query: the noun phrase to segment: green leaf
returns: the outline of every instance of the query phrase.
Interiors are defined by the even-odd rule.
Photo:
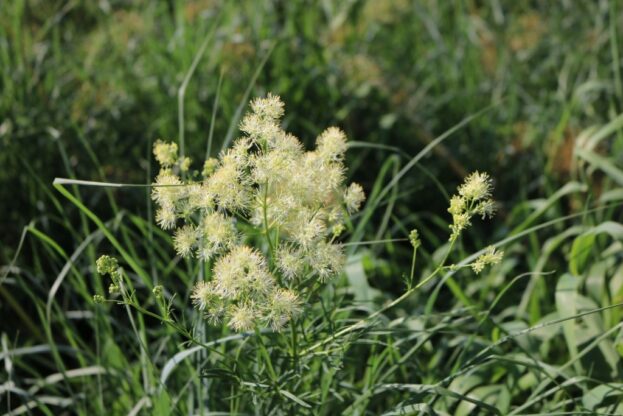
[[[623,225],[612,221],[606,221],[590,229],[579,236],[574,240],[571,251],[569,262],[569,266],[572,273],[576,275],[581,275],[584,271],[592,248],[595,243],[597,235],[602,234],[608,234],[615,240],[623,240]]]
[[[379,291],[371,287],[368,283],[362,260],[363,255],[359,254],[349,258],[346,267],[345,272],[350,286],[354,293],[355,301],[363,302],[367,302],[379,295]]]
[[[584,407],[590,410],[595,410],[606,399],[610,397],[614,397],[619,396],[620,400],[623,393],[623,384],[615,383],[609,384],[603,384],[596,387],[592,389],[585,394],[582,399],[582,403]]]
[[[573,316],[577,314],[577,289],[580,283],[580,279],[576,276],[569,274],[564,274],[557,284],[555,296],[557,310],[561,319]],[[573,318],[562,323],[563,332],[571,358],[574,359],[578,354],[576,334],[576,324]],[[577,360],[575,366],[577,371],[581,372],[581,364]]]
[[[591,165],[607,174],[611,179],[623,187],[623,171],[614,165],[614,163],[609,159],[599,155],[593,152],[578,148],[576,150],[576,154]]]
[[[162,389],[158,393],[152,400],[153,406],[153,415],[158,416],[165,416],[171,414],[171,400],[166,390]]]
[[[581,235],[576,238],[575,239],[572,245],[569,266],[572,273],[577,276],[581,275],[585,267],[592,248],[595,242],[596,237],[595,233],[591,232],[590,233]]]
[[[290,392],[286,390],[281,389],[279,390],[281,394],[295,402],[301,406],[307,408],[311,408],[311,405],[310,405],[295,395]]]

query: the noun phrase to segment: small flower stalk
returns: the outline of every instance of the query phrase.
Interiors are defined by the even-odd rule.
[[[211,278],[195,285],[191,300],[211,324],[225,323],[235,331],[250,331],[259,327],[269,327],[278,332],[304,308],[299,288],[312,282],[324,283],[344,271],[345,257],[342,246],[334,241],[345,229],[348,217],[359,210],[365,198],[363,188],[355,183],[345,185],[344,157],[347,147],[346,134],[336,127],[329,127],[317,137],[315,150],[307,152],[296,137],[284,131],[280,125],[285,106],[279,97],[270,94],[251,102],[251,110],[242,120],[240,128],[244,135],[236,140],[231,148],[204,162],[200,174],[190,176],[191,160],[179,160],[176,144],[159,141],[154,144],[154,155],[161,167],[153,185],[152,197],[158,206],[156,220],[161,228],[173,231],[173,243],[178,256],[185,258],[194,258],[207,263],[211,270]]]
[[[491,197],[493,187],[491,179],[487,173],[474,172],[467,177],[462,185],[458,186],[458,194],[453,196],[450,201],[450,206],[448,210],[452,215],[453,221],[450,226],[451,230],[450,241],[453,243],[458,239],[464,229],[471,225],[471,220],[474,215],[478,215],[483,219],[492,217],[495,212],[495,203]],[[485,267],[500,263],[503,257],[503,251],[497,251],[493,246],[489,246],[485,250],[474,262],[469,265],[476,275],[483,271]]]
[[[501,262],[504,252],[496,250],[494,246],[490,246],[485,249],[485,252],[476,259],[471,265],[472,270],[478,275],[486,267],[490,265],[495,265]]]
[[[495,212],[495,202],[491,199],[492,185],[491,179],[486,173],[474,172],[467,177],[462,185],[458,189],[458,194],[453,196],[450,201],[450,206],[448,210],[452,216],[453,221],[450,226],[451,230],[450,241],[452,242],[456,241],[463,231],[471,225],[471,220],[474,215],[479,215],[483,219],[488,217],[492,217]]]

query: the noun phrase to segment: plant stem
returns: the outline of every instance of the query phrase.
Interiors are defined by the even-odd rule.
[[[439,273],[444,267],[445,262],[453,248],[454,244],[452,240],[443,259],[432,273],[414,287],[409,289],[399,297],[367,317],[362,319],[356,323],[337,332],[319,342],[304,350],[301,354],[304,355],[338,338],[352,332],[365,326],[367,322],[372,320],[393,307],[400,303],[411,295],[415,291],[423,286]]]
[[[262,336],[258,328],[256,326],[255,330],[256,334],[256,338],[258,341],[259,350],[260,354],[264,359],[267,368],[273,382],[277,382],[277,376],[275,371],[272,365],[272,362],[262,338]]]
[[[267,216],[267,203],[268,183],[268,179],[264,185],[265,186],[263,202],[262,207],[263,211],[264,223],[264,228],[265,234],[269,247],[272,262],[274,258],[274,249],[272,241],[270,237]]]
[[[409,285],[408,289],[411,289],[413,286],[414,276],[416,260],[417,251],[417,247],[414,247],[413,251],[411,269],[409,281]]]
[[[292,353],[294,364],[295,371],[297,368],[298,370],[298,349],[297,336],[295,327],[296,323],[292,322],[290,326],[291,330],[292,348]]]

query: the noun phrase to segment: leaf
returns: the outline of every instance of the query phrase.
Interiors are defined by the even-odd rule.
[[[292,400],[301,406],[307,408],[311,408],[311,405],[310,405],[295,395],[290,392],[286,390],[280,389],[280,393],[284,395],[286,397]]]
[[[505,413],[508,413],[508,391],[504,385],[489,385],[485,386],[479,386],[466,395],[475,400],[495,406],[499,410]],[[472,414],[476,406],[474,403],[470,403],[462,400],[453,413],[456,415],[463,415],[467,416]]]
[[[356,302],[368,302],[375,298],[379,293],[379,291],[371,287],[368,283],[366,274],[363,266],[362,255],[358,254],[349,258],[345,270],[346,275],[350,286],[353,291]]]
[[[577,182],[568,182],[554,193],[546,200],[541,203],[534,212],[533,212],[518,226],[509,234],[514,235],[526,229],[550,208],[558,200],[569,194],[580,192],[587,192],[587,185]]]
[[[595,242],[597,235],[602,234],[608,234],[615,240],[623,240],[623,225],[612,221],[606,221],[590,229],[579,236],[573,241],[569,262],[570,271],[575,275],[581,275],[585,268],[592,248]]]
[[[591,232],[589,233],[578,236],[573,242],[570,256],[569,265],[571,273],[577,276],[581,275],[584,270],[588,258],[591,252],[591,250],[595,242],[596,237],[595,233]]]
[[[584,407],[590,410],[596,410],[597,407],[608,398],[611,397],[621,396],[623,392],[623,384],[615,383],[611,383],[609,384],[603,384],[596,387],[592,389],[585,394],[582,399],[582,403]]]
[[[578,145],[583,147],[590,151],[596,147],[599,143],[599,142],[613,134],[623,126],[623,114],[621,114],[597,130],[598,129],[591,129],[587,130],[587,134],[582,134],[578,139]]]
[[[171,400],[166,390],[162,388],[158,393],[152,400],[153,410],[152,414],[158,416],[166,416],[171,414]]]
[[[564,274],[558,282],[555,295],[556,305],[560,319],[571,317],[577,314],[577,289],[580,283],[580,279],[576,276],[569,274]],[[571,358],[574,359],[578,354],[576,334],[576,324],[573,318],[562,323],[563,332]],[[577,371],[581,372],[581,364],[577,360],[575,366]]]
[[[576,154],[587,162],[594,167],[602,171],[608,175],[612,180],[623,186],[623,171],[614,165],[610,159],[604,157],[597,154],[593,152],[578,148],[576,150]]]

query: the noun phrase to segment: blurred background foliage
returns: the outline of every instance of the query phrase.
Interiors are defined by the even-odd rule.
[[[493,272],[475,279],[469,273],[456,273],[461,287],[440,288],[412,301],[398,316],[435,309],[488,307],[495,298],[496,318],[506,326],[469,326],[474,334],[485,334],[458,354],[455,349],[465,338],[442,339],[408,370],[425,380],[437,380],[452,369],[452,360],[496,342],[504,332],[571,315],[586,307],[600,307],[623,301],[621,209],[623,178],[623,133],[620,35],[623,29],[622,4],[616,1],[521,1],[431,0],[263,1],[175,0],[161,1],[13,0],[0,2],[0,261],[10,265],[26,225],[43,234],[26,241],[15,265],[23,279],[9,280],[2,290],[1,316],[18,316],[19,324],[2,320],[0,330],[21,345],[48,338],[38,328],[52,281],[61,271],[67,257],[87,238],[98,239],[82,213],[59,196],[51,184],[55,177],[125,183],[150,184],[154,175],[150,145],[158,138],[179,140],[178,103],[181,85],[204,41],[208,46],[185,90],[183,127],[186,150],[198,169],[206,156],[208,138],[213,130],[212,156],[237,133],[238,120],[249,98],[273,91],[286,103],[286,128],[310,146],[325,126],[339,125],[353,142],[348,161],[350,179],[360,182],[369,193],[390,181],[392,176],[429,143],[467,117],[487,109],[439,145],[410,171],[365,224],[365,239],[399,238],[417,226],[423,237],[423,260],[435,259],[447,238],[447,197],[467,173],[476,170],[488,171],[495,180],[499,214],[492,222],[476,224],[465,239],[461,254],[523,232],[540,223],[553,220],[552,226],[508,243],[505,262]],[[578,375],[589,377],[584,391],[592,391],[594,380],[616,380],[620,373],[621,336],[583,358],[578,352],[602,332],[620,326],[621,312],[614,310],[582,323],[582,339],[575,339],[571,327],[549,333],[542,331],[518,341],[520,351],[537,354],[544,363],[572,363]],[[192,284],[191,270],[178,270],[167,238],[138,220],[152,221],[147,190],[71,190],[100,217],[117,225],[122,212],[133,224],[118,232],[130,241],[150,241],[133,249],[136,258],[162,257],[162,263],[149,265],[165,274],[179,276],[182,288]],[[398,283],[410,266],[411,250],[404,245],[389,243],[361,249],[361,271],[377,295],[391,299],[404,290]],[[508,403],[526,401],[537,377],[528,368],[485,368],[481,382],[508,380]],[[81,309],[100,283],[91,276],[96,250],[89,246],[89,253],[69,289],[62,289],[61,308]],[[59,313],[57,325],[85,337],[75,342],[87,349],[93,347],[88,323],[71,323]],[[556,277],[528,278],[511,287],[505,286],[521,273],[539,273],[557,270]],[[111,362],[120,368],[127,366],[113,344],[107,345]],[[455,382],[455,391],[473,389],[472,379]],[[593,206],[614,202],[620,204],[597,212],[586,211]],[[448,410],[467,406],[454,398],[446,403]],[[133,400],[124,396],[118,408],[127,411]],[[583,407],[598,406],[590,394]],[[141,390],[134,383],[124,390]],[[574,396],[561,387],[557,393]]]
[[[1,70],[0,133],[2,172],[0,176],[2,211],[3,256],[12,252],[25,223],[52,210],[45,192],[54,176],[71,176],[128,183],[149,181],[149,146],[156,138],[177,139],[177,93],[184,76],[205,36],[212,30],[216,32],[186,91],[185,129],[189,154],[200,164],[203,157],[219,80],[221,85],[214,131],[216,142],[222,141],[261,60],[267,59],[254,84],[251,96],[271,91],[281,95],[288,106],[287,127],[309,143],[324,126],[337,124],[346,130],[351,140],[387,144],[413,155],[435,137],[465,117],[495,102],[495,109],[470,123],[423,164],[448,188],[470,170],[488,170],[498,183],[497,195],[507,206],[554,186],[570,176],[572,143],[582,126],[603,122],[620,112],[621,82],[619,68],[611,64],[615,48],[610,21],[617,5],[604,2],[561,2],[556,5],[538,2],[417,1],[275,2],[162,1],[18,1],[2,2],[0,18],[0,66]],[[445,201],[431,197],[435,185],[421,175],[409,175],[403,189],[417,190],[403,206],[410,210],[444,207]],[[387,154],[369,149],[352,150],[356,179],[369,182],[375,173],[357,166],[379,166]],[[127,208],[136,203],[128,194]],[[620,148],[604,149],[614,155]]]

